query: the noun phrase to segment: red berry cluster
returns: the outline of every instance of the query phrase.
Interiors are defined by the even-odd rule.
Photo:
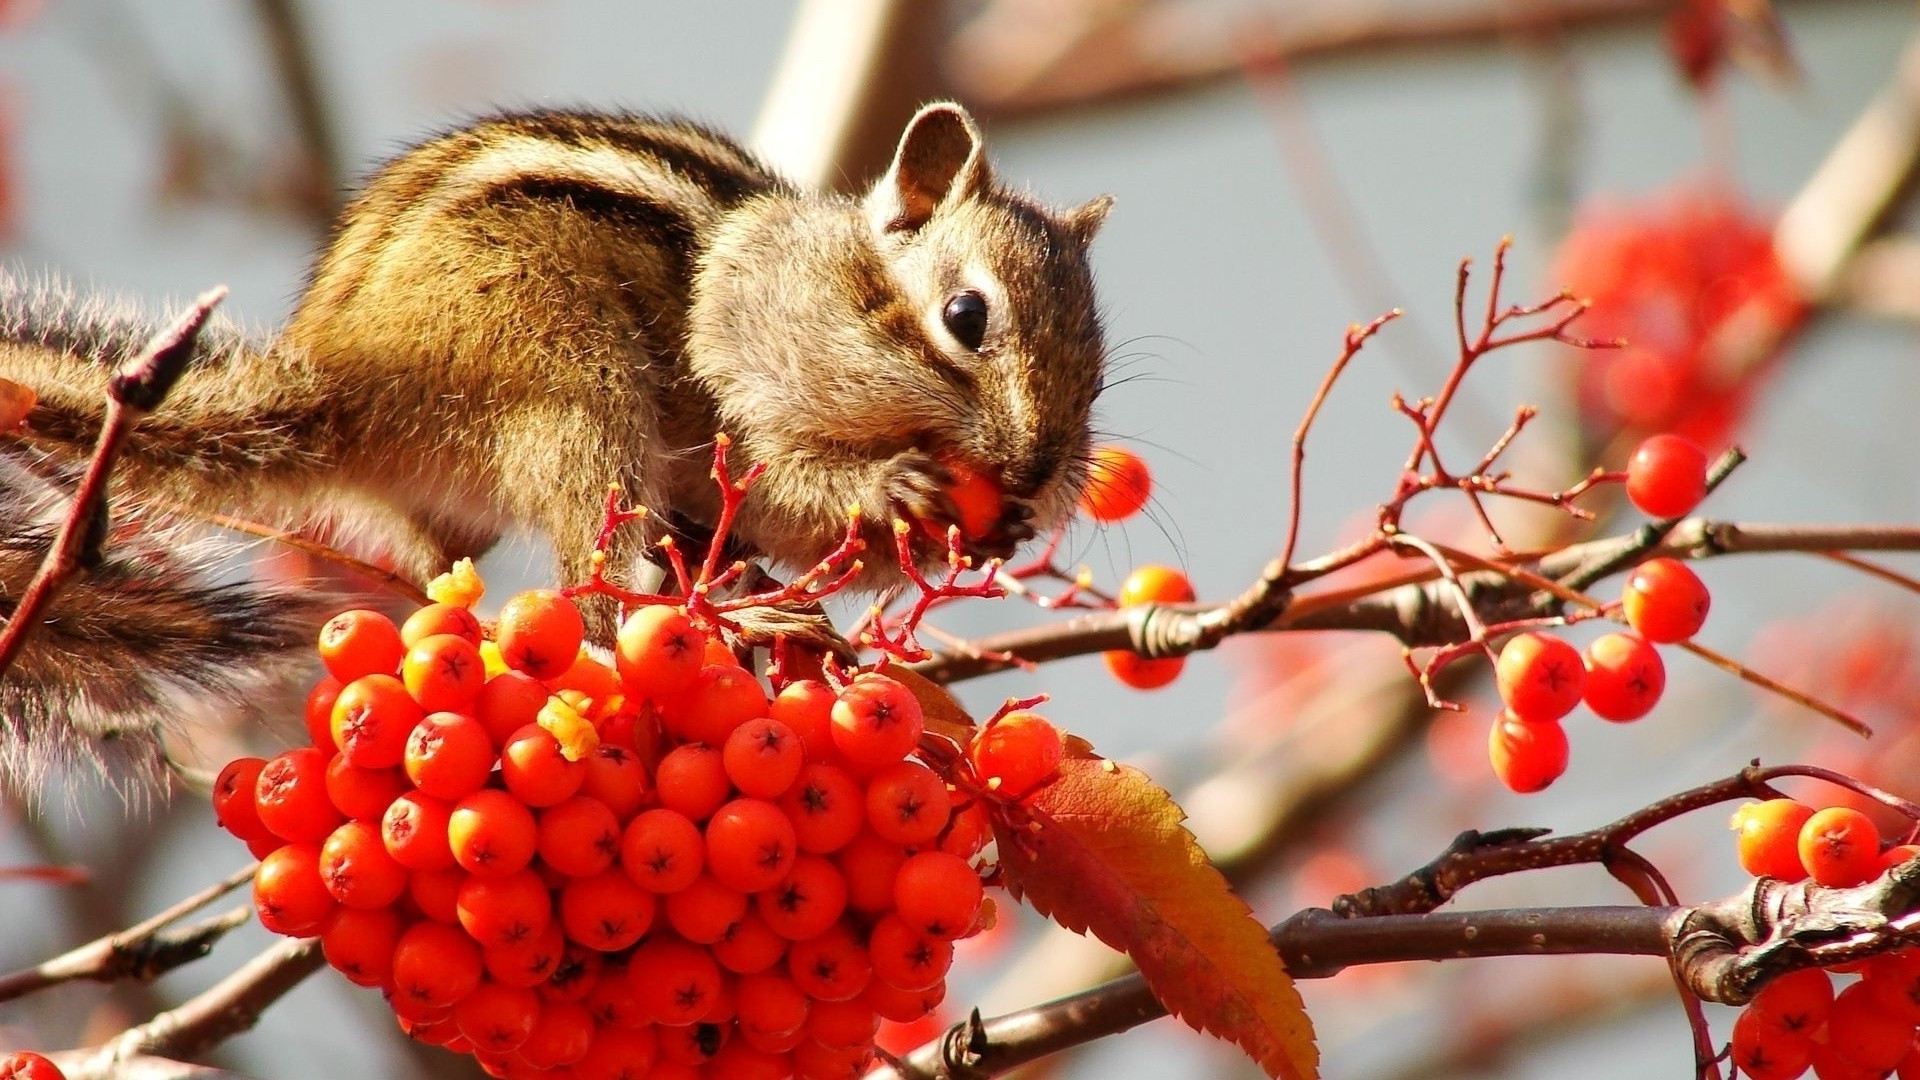
[[[1559,721],[1583,701],[1598,717],[1615,722],[1630,722],[1648,714],[1666,687],[1664,665],[1654,645],[1686,641],[1702,628],[1710,606],[1710,595],[1701,580],[1680,560],[1660,556],[1643,562],[1630,573],[1622,593],[1621,612],[1631,629],[1598,637],[1582,653],[1561,639],[1535,630],[1514,636],[1504,645],[1496,661],[1496,683],[1504,706],[1489,735],[1489,752],[1495,773],[1510,788],[1521,793],[1542,790],[1566,771],[1570,746]],[[1629,462],[1625,480],[1629,497],[1642,511],[1657,517],[1677,517],[1692,511],[1706,493],[1706,457],[1694,444],[1672,435],[1656,435],[1644,441]]]
[[[1771,364],[1727,363],[1725,341],[1732,335],[1744,341],[1785,340],[1768,332],[1793,326],[1809,311],[1804,294],[1779,259],[1773,240],[1773,222],[1747,205],[1725,184],[1691,183],[1635,201],[1596,202],[1584,207],[1557,256],[1552,277],[1592,303],[1581,319],[1582,334],[1595,338],[1621,338],[1629,344],[1622,350],[1584,353],[1577,374],[1581,408],[1605,427],[1621,425],[1642,431],[1678,430],[1705,443],[1719,443],[1739,424]]]
[[[922,709],[909,689],[882,674],[861,673],[837,689],[817,680],[791,680],[774,695],[679,607],[642,606],[620,627],[613,667],[582,651],[582,621],[571,600],[544,590],[510,600],[490,642],[465,606],[437,602],[397,626],[377,612],[346,612],[323,630],[319,649],[330,673],[308,698],[313,745],[227,765],[213,796],[217,819],[261,857],[254,894],[261,923],[286,936],[317,936],[329,962],[358,984],[381,989],[410,1036],[475,1056],[490,1075],[517,1078],[858,1076],[869,1060],[879,1020],[915,1021],[940,1002],[955,940],[981,927],[982,878],[971,862],[990,833],[983,805],[959,795],[915,754],[923,729]],[[975,768],[989,786],[1015,790],[1058,765],[1059,735],[1049,758],[1019,740],[1029,725],[1013,713],[983,733]]]
[[[1920,1079],[1920,948],[1902,948],[1875,956],[1841,973],[1817,968],[1794,971],[1770,981],[1743,1010],[1733,1026],[1731,1055],[1743,1074],[1756,1080],[1792,1080],[1811,1069],[1824,1080],[1877,1080],[1896,1070],[1903,1080]],[[1741,864],[1749,873],[1792,881],[1809,878],[1830,888],[1861,885],[1920,853],[1920,848],[1906,843],[1885,847],[1871,818],[1849,807],[1816,809],[1795,800],[1782,798],[1744,805],[1732,817]],[[1836,993],[1834,975],[1858,973],[1859,978]]]

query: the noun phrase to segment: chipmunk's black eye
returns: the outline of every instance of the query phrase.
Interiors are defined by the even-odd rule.
[[[958,293],[949,299],[942,312],[943,324],[957,342],[970,351],[977,351],[982,345],[987,328],[988,312],[986,300],[980,293],[971,290]]]

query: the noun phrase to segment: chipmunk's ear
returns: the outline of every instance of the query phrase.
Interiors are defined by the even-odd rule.
[[[1101,195],[1063,214],[1060,219],[1066,230],[1083,248],[1088,246],[1108,215],[1114,203],[1113,195]]]
[[[978,127],[965,109],[949,101],[924,106],[908,123],[890,167],[865,199],[870,221],[878,231],[913,231],[925,224],[937,208],[966,199],[990,186],[992,179]]]

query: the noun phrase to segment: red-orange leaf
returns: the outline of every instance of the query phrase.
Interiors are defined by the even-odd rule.
[[[1054,780],[994,820],[1002,867],[1009,890],[1067,929],[1092,934],[1131,957],[1161,1002],[1192,1027],[1234,1041],[1273,1077],[1306,1078],[1317,1075],[1317,1048],[1304,1006],[1267,934],[1180,822],[1186,816],[1170,796],[1138,770],[1089,755],[1071,754]]]

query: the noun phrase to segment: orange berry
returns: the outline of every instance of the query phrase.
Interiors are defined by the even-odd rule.
[[[1089,459],[1088,480],[1080,501],[1080,508],[1098,522],[1111,523],[1131,517],[1145,506],[1151,496],[1152,480],[1150,471],[1142,459],[1131,451],[1118,446],[1108,445],[1096,448]]]
[[[311,744],[330,757],[338,752],[333,740],[331,729],[332,708],[344,683],[330,675],[323,677],[310,691],[305,702],[304,719]]]
[[[385,908],[394,903],[407,890],[408,871],[389,855],[383,844],[379,825],[366,821],[348,821],[336,828],[321,845],[318,868],[328,892],[344,907],[367,909]]]
[[[950,819],[950,801],[944,781],[925,765],[910,760],[900,762],[876,774],[868,785],[865,802],[867,823],[874,833],[903,847],[917,847],[933,843]]]
[[[953,941],[926,934],[910,926],[897,915],[889,913],[875,922],[869,934],[868,948],[874,979],[902,990],[925,990],[939,983],[952,965]]]
[[[1814,812],[1812,808],[1793,799],[1778,798],[1741,805],[1732,815],[1729,826],[1737,832],[1736,842],[1739,860],[1744,870],[1755,877],[1772,877],[1791,882],[1806,878],[1807,872],[1800,858],[1798,845],[1802,827]]]
[[[664,894],[661,900],[667,922],[680,937],[697,944],[707,945],[720,940],[748,911],[751,901],[746,893],[722,884],[709,875],[703,874],[683,889]]]
[[[1513,636],[1501,649],[1496,666],[1496,683],[1501,698],[1510,713],[1521,722],[1555,721],[1565,716],[1579,703],[1585,688],[1586,672],[1579,652],[1562,639],[1543,633],[1530,631]]]
[[[327,837],[345,818],[329,797],[326,782],[327,760],[316,748],[304,747],[283,752],[263,764],[255,780],[255,811],[261,823],[275,836],[287,841],[317,843]]]
[[[1883,1072],[1897,1066],[1913,1043],[1914,1029],[1912,1022],[1886,1011],[1876,1001],[1871,989],[1863,982],[1857,982],[1836,995],[1828,1020],[1826,1044],[1834,1054],[1862,1068]]]
[[[474,707],[474,714],[488,732],[490,740],[496,748],[502,746],[511,735],[526,725],[536,722],[550,695],[546,687],[535,678],[520,671],[508,671],[487,679]]]
[[[950,939],[961,937],[972,927],[979,914],[984,889],[978,873],[962,858],[936,850],[911,855],[901,866],[896,875],[893,889],[895,913],[914,930],[932,937]]]
[[[507,1054],[517,1050],[530,1036],[541,1009],[539,999],[533,990],[484,980],[453,1006],[453,1015],[462,1035],[470,1041],[477,1052]]]
[[[623,870],[641,887],[655,893],[671,893],[685,888],[701,875],[705,860],[705,844],[698,826],[685,814],[669,808],[656,808],[640,812],[626,827],[620,840],[620,859]]]
[[[727,800],[732,787],[725,773],[723,757],[718,748],[698,743],[680,746],[666,754],[656,768],[657,797],[662,806],[679,811],[693,821],[704,821]]]
[[[261,860],[254,877],[254,901],[256,912],[263,926],[271,932],[291,936],[313,936],[318,934],[322,923],[336,910],[337,903],[326,887],[319,870],[320,846],[310,843],[289,843],[273,851]]]
[[[629,947],[641,939],[653,924],[657,902],[653,894],[642,889],[617,868],[591,877],[571,879],[560,890],[558,907],[561,924],[569,939],[601,952],[616,952]]]
[[[0,1056],[0,1080],[65,1080],[65,1075],[53,1061],[40,1054],[28,1051],[13,1051]]]
[[[1704,498],[1707,490],[1707,455],[1696,444],[1676,434],[1663,433],[1650,436],[1637,447],[1626,468],[1626,492],[1633,504],[1653,518],[1674,518],[1690,513]]]
[[[899,868],[908,857],[900,845],[885,839],[870,831],[863,831],[837,853],[835,860],[847,883],[849,908],[862,913],[872,915],[891,910],[894,903],[893,889]]]
[[[622,829],[612,810],[599,800],[585,795],[577,795],[547,808],[537,815],[537,853],[546,866],[561,874],[574,877],[592,876],[608,869],[620,855]]]
[[[847,888],[844,876],[832,862],[819,855],[802,854],[795,858],[792,869],[780,883],[758,894],[755,899],[757,910],[770,928],[783,938],[801,940],[817,936],[836,923],[847,907]]]
[[[584,622],[574,602],[554,590],[529,590],[510,598],[502,609],[496,624],[496,639],[503,659],[509,667],[540,679],[556,678],[566,672],[575,662],[585,635]]]
[[[260,818],[257,801],[257,783],[266,761],[257,757],[240,757],[226,764],[215,779],[212,800],[216,824],[241,840],[271,840],[277,843],[278,839]]]
[[[843,922],[816,937],[792,943],[787,953],[787,972],[797,985],[815,999],[826,1001],[846,1001],[858,996],[872,979],[872,964],[866,947]]]
[[[486,680],[484,664],[474,643],[456,634],[436,634],[421,639],[409,647],[401,663],[400,672],[403,684],[422,708],[431,712],[447,711],[466,712],[472,708]]]
[[[671,735],[684,741],[704,743],[716,747],[722,746],[734,729],[752,719],[766,715],[769,703],[766,690],[755,676],[735,665],[709,664],[698,671],[688,689],[670,700],[661,702],[662,724]]]
[[[461,926],[484,948],[516,946],[530,942],[544,932],[552,919],[553,905],[546,885],[537,873],[524,869],[511,874],[489,877],[469,876],[460,885],[456,895],[456,916]]]
[[[722,992],[722,975],[709,950],[669,937],[655,937],[635,951],[628,964],[626,975],[628,984],[643,1011],[657,1023],[676,1026],[689,1024],[702,1018]]]
[[[650,793],[650,773],[636,751],[625,746],[605,742],[583,761],[586,767],[580,794],[594,798],[608,807],[618,821],[624,822],[631,819],[647,801]]]
[[[1162,565],[1150,564],[1135,568],[1123,582],[1117,600],[1122,608],[1139,606],[1149,603],[1186,603],[1196,600],[1195,590],[1186,575],[1178,569]]]
[[[537,723],[524,726],[509,737],[501,749],[499,761],[501,778],[508,792],[525,804],[534,807],[552,806],[569,798],[578,792],[585,779],[586,767],[583,761],[568,760],[558,739]]]
[[[710,946],[715,959],[725,970],[738,974],[754,973],[769,969],[786,955],[789,941],[774,931],[757,911],[749,910],[730,925],[724,935]]]
[[[559,922],[552,918],[550,909],[544,928],[532,937],[510,943],[483,946],[483,961],[488,977],[504,984],[538,989],[555,975],[566,952],[567,942]],[[490,882],[496,879],[465,879]]]
[[[615,657],[619,674],[633,693],[655,699],[686,691],[704,664],[709,635],[694,624],[683,609],[665,604],[641,606],[626,618],[616,636]]]
[[[1495,775],[1513,791],[1524,794],[1542,790],[1564,773],[1569,761],[1570,749],[1566,735],[1558,721],[1520,722],[1504,711],[1496,719],[1489,733],[1489,755]]]
[[[394,675],[406,650],[399,630],[385,614],[368,609],[354,609],[337,614],[322,627],[318,641],[318,652],[330,674],[344,684],[368,674]]]
[[[477,646],[482,642],[482,629],[478,620],[467,607],[449,603],[429,603],[416,610],[400,626],[400,638],[408,648],[428,637],[440,634],[454,634]]]
[[[395,798],[382,816],[382,839],[388,853],[403,866],[415,871],[435,871],[456,865],[449,838],[452,806],[447,802],[410,790]]]
[[[322,952],[329,964],[358,986],[380,987],[390,978],[393,953],[402,929],[401,917],[393,908],[363,909],[341,907],[326,922],[320,936]]]
[[[1055,773],[1064,755],[1064,747],[1058,729],[1036,713],[1017,711],[1004,716],[981,730],[970,744],[968,755],[979,778],[990,785],[998,779],[995,789],[1011,797],[1023,795]]]
[[[1597,716],[1613,722],[1626,722],[1645,716],[1662,696],[1665,684],[1664,665],[1657,650],[1643,638],[1631,633],[1608,633],[1590,643],[1582,655],[1587,675],[1582,699]]]
[[[769,716],[788,725],[802,742],[805,761],[820,761],[834,752],[831,733],[831,713],[837,695],[823,682],[811,678],[792,681],[782,688],[769,705]]]
[[[1628,623],[1650,641],[1663,644],[1691,639],[1702,627],[1710,609],[1710,594],[1703,582],[1681,561],[1666,557],[1659,557],[1645,561],[1630,574],[1623,591],[1622,608]]]
[[[744,893],[754,893],[777,884],[791,869],[796,853],[796,837],[792,822],[773,804],[755,798],[739,798],[727,803],[714,812],[705,829],[707,869],[717,880]]]
[[[1167,686],[1177,679],[1184,669],[1186,657],[1180,656],[1149,658],[1127,650],[1108,650],[1101,654],[1110,673],[1123,684],[1138,690],[1152,690]]]
[[[495,789],[485,789],[458,801],[452,809],[447,826],[447,838],[455,861],[471,873],[483,876],[503,876],[517,872],[529,864],[535,852],[537,841],[537,826],[531,810],[513,794]]]
[[[1804,1074],[1812,1060],[1814,1045],[1811,1035],[1773,1030],[1749,1008],[1743,1010],[1735,1020],[1731,1040],[1731,1057],[1743,1076],[1755,1080],[1791,1080]]]
[[[948,471],[950,482],[944,490],[958,514],[955,523],[960,527],[962,536],[968,539],[978,539],[990,533],[999,522],[1003,514],[1005,498],[1000,484],[988,473],[978,470],[957,457],[943,455],[940,460]]]
[[[430,921],[412,924],[402,932],[393,955],[393,998],[397,1009],[402,1001],[415,1008],[445,1009],[472,992],[480,983],[484,970],[480,946],[460,928]]]
[[[1865,814],[1849,807],[1831,807],[1816,812],[1802,824],[1798,839],[1798,854],[1809,875],[1819,884],[1834,887],[1850,887],[1871,880],[1878,872],[1880,839],[1877,828]]]
[[[728,737],[722,749],[723,766],[734,787],[743,794],[766,799],[776,799],[793,784],[802,768],[804,753],[800,739],[787,724],[769,717],[758,717],[738,726]]]
[[[528,1037],[518,1048],[518,1056],[535,1069],[553,1070],[573,1064],[586,1056],[596,1030],[592,1015],[584,1006],[570,1002],[548,1002],[541,1005]],[[626,1074],[630,1076],[644,1075],[644,1069]]]
[[[568,1075],[576,1080],[624,1080],[628,1078],[645,1077],[670,1080],[657,1065],[660,1036],[654,1027],[616,1028],[601,1024],[594,1029],[586,1053],[570,1066]]]
[[[793,823],[798,849],[804,852],[824,854],[839,850],[860,833],[865,823],[864,789],[846,771],[833,764],[815,761],[804,765],[795,781],[779,799],[781,809]]]
[[[865,673],[856,677],[841,691],[831,711],[833,743],[852,771],[870,773],[899,762],[916,748],[924,728],[924,716],[918,700],[903,684],[878,673]]]
[[[353,764],[366,768],[386,768],[402,764],[408,737],[426,714],[397,677],[385,674],[370,674],[358,678],[343,687],[334,704],[330,724],[334,744]]]
[[[455,712],[435,712],[423,718],[408,736],[402,763],[406,777],[421,791],[440,799],[457,800],[484,787],[496,759],[493,745],[484,726],[475,718]]]

